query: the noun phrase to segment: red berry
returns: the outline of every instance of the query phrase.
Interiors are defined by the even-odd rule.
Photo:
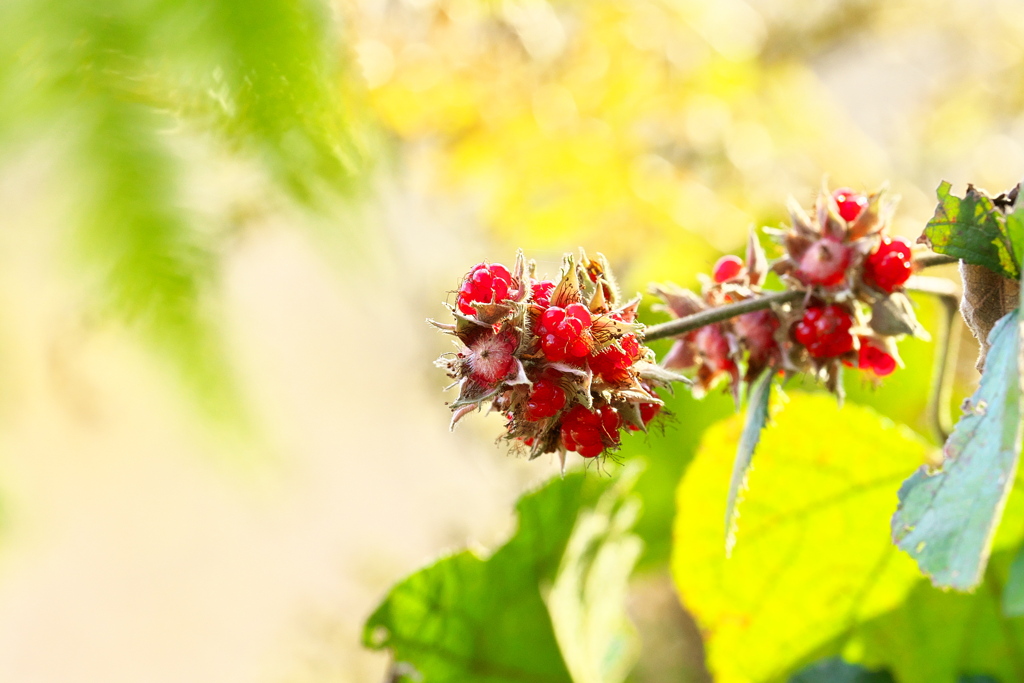
[[[509,299],[512,288],[512,276],[505,266],[498,264],[490,264],[482,263],[475,266],[466,276],[459,290],[456,301],[458,310],[465,315],[475,315],[477,311],[471,303],[489,303],[503,301]]]
[[[907,281],[911,274],[913,269],[910,244],[902,237],[890,238],[886,236],[882,240],[877,250],[869,255],[865,261],[863,277],[865,282],[870,285],[889,293],[893,292]]]
[[[580,359],[588,355],[590,350],[585,334],[592,324],[592,318],[588,309],[581,304],[575,303],[563,308],[554,306],[547,308],[541,316],[536,329],[544,355],[551,361],[555,362]]]
[[[833,286],[839,284],[844,280],[847,268],[851,260],[851,249],[840,242],[829,238],[823,238],[811,245],[801,258],[796,271],[796,275],[803,283],[812,285]]]
[[[603,405],[595,411],[588,410],[578,403],[564,416],[561,429],[562,442],[567,450],[575,451],[580,455],[588,458],[598,456],[604,449],[618,444],[621,419],[615,409],[608,405]]]
[[[565,407],[566,401],[566,393],[555,378],[542,378],[534,383],[527,400],[525,417],[529,421],[538,421],[542,419],[552,417]]]
[[[744,266],[743,260],[736,256],[732,255],[725,255],[718,259],[713,268],[712,273],[712,277],[716,283],[723,283],[738,277],[743,272]]]
[[[855,192],[849,188],[844,187],[836,189],[833,193],[833,197],[838,205],[840,215],[845,221],[850,222],[854,221],[868,204],[868,200],[865,196]]]
[[[860,347],[858,365],[861,369],[871,370],[875,374],[880,377],[886,376],[892,373],[896,369],[897,365],[895,358],[876,345],[868,338],[864,337],[860,337]]]
[[[533,283],[531,288],[532,294],[532,298],[534,303],[546,308],[550,305],[550,299],[555,287],[555,283],[550,281],[540,281]]]
[[[806,347],[811,356],[817,358],[832,358],[845,354],[853,349],[854,341],[850,329],[853,323],[853,318],[850,312],[841,306],[833,304],[826,306],[812,306],[807,308],[802,319],[792,327],[792,336],[796,341]]]
[[[609,383],[622,383],[628,381],[630,376],[629,370],[640,355],[640,345],[634,335],[627,335],[619,340],[622,350],[612,347],[590,357],[589,362],[591,371]]]

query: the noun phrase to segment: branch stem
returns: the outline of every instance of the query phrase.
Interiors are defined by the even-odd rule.
[[[694,314],[648,327],[644,331],[644,340],[651,341],[673,337],[747,313],[768,308],[773,305],[795,301],[808,294],[804,290],[785,290],[766,293],[761,296],[734,303],[707,309]],[[945,300],[952,298],[959,301],[959,290],[954,282],[940,278],[915,276],[910,279],[905,287],[906,291],[932,294]],[[919,269],[956,262],[956,260],[940,254],[928,254],[915,260],[915,266]]]
[[[734,303],[712,308],[674,320],[648,327],[644,331],[644,340],[649,341],[677,336],[711,324],[719,322],[747,313],[768,308],[773,304],[779,304],[797,300],[805,296],[806,292],[799,290],[785,290],[765,294],[761,296]]]

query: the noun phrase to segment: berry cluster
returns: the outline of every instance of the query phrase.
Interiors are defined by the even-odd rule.
[[[726,377],[738,401],[741,382],[753,380],[767,367],[780,365],[781,353],[777,336],[781,321],[773,310],[766,309],[746,313],[726,321],[705,326],[678,338],[663,361],[666,368],[691,371],[694,377],[694,393],[702,395],[721,379]],[[767,259],[756,234],[750,233],[745,260],[733,255],[722,256],[714,265],[711,279],[705,278],[701,296],[670,284],[653,286],[652,291],[663,299],[665,309],[674,317],[685,317],[704,310],[757,297],[761,292],[761,285],[768,271]]]
[[[788,288],[804,293],[800,300],[749,313],[679,336],[663,363],[669,368],[693,370],[696,390],[705,391],[721,378],[726,378],[738,398],[742,381],[750,382],[767,368],[790,374],[809,372],[820,376],[836,394],[842,391],[839,375],[842,366],[856,367],[878,377],[889,375],[900,365],[895,342],[899,337],[921,331],[902,289],[913,271],[911,246],[903,239],[885,234],[893,203],[884,201],[884,192],[865,195],[844,187],[831,192],[823,191],[810,215],[792,200],[789,206],[792,225],[784,231],[764,230],[780,244],[784,254],[770,265]],[[724,256],[713,266],[711,278],[705,278],[701,295],[665,285],[655,288],[673,317],[684,317],[700,311],[757,296],[770,264],[753,233],[747,247],[747,261],[732,255]]]
[[[459,340],[459,350],[437,361],[459,385],[460,396],[452,403],[453,425],[463,416],[486,405],[506,415],[507,438],[529,448],[532,457],[548,452],[559,452],[563,465],[566,452],[573,451],[588,459],[618,447],[622,430],[645,430],[663,405],[655,389],[685,379],[655,364],[652,352],[640,343],[643,326],[636,322],[637,298],[623,304],[604,258],[566,257],[559,282],[535,279],[533,262],[526,264],[521,253],[512,271],[499,264],[478,263],[462,280],[452,311],[455,323],[433,323]]]

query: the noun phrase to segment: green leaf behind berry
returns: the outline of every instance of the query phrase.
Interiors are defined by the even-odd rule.
[[[364,625],[363,642],[368,648],[392,650],[395,660],[415,670],[426,681],[476,681],[484,683],[612,683],[623,680],[636,652],[634,637],[621,608],[626,582],[640,550],[640,542],[630,529],[638,510],[630,489],[637,477],[628,469],[612,479],[577,472],[566,475],[519,499],[519,528],[514,537],[486,560],[471,551],[461,551],[415,573],[396,585]]]
[[[1024,247],[1015,249],[1014,245],[1024,239],[1024,232],[1018,227],[1008,228],[1007,218],[986,194],[969,185],[966,194],[962,199],[950,194],[951,183],[943,181],[936,190],[939,202],[934,215],[925,228],[924,237],[934,251],[960,259],[971,264],[984,266],[1006,277],[1015,279],[1019,276],[1021,260],[1014,253],[1024,253]]]
[[[990,347],[980,385],[945,446],[943,465],[932,473],[923,467],[905,482],[899,492],[900,505],[892,520],[893,538],[899,547],[909,553],[938,586],[969,591],[980,582],[991,548],[992,540],[1013,482],[1021,445],[1020,329],[1019,309],[1008,314],[997,323],[989,338]]]
[[[787,683],[896,683],[889,671],[873,671],[857,665],[848,663],[837,656],[812,664],[791,677]]]
[[[678,490],[672,572],[683,603],[692,611],[706,637],[708,665],[720,682],[777,680],[800,665],[838,652],[836,641],[854,625],[896,608],[921,577],[913,563],[893,547],[884,527],[893,510],[893,488],[925,459],[930,447],[923,438],[864,407],[848,404],[840,410],[832,397],[791,392],[786,408],[773,417],[773,427],[762,434],[736,533],[737,540],[731,559],[723,553],[721,529],[736,446],[745,425],[737,415],[709,429]]]
[[[1024,616],[1024,544],[1017,551],[1012,562],[1002,596],[1002,613],[1008,617],[1015,617]]]

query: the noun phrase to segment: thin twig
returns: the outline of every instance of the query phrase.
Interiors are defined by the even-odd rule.
[[[648,327],[644,332],[644,340],[651,341],[677,336],[714,323],[719,322],[747,313],[768,308],[772,305],[795,301],[807,294],[801,290],[786,290],[766,294],[762,296],[705,310],[691,315]],[[909,291],[915,291],[943,297],[954,297],[959,301],[959,289],[952,281],[924,276],[913,276],[905,287]],[[958,260],[941,254],[926,254],[915,259],[915,266],[919,269],[956,262]]]
[[[961,294],[960,289],[953,281],[929,277],[915,276],[908,281],[906,289],[936,296],[942,305],[942,311],[934,356],[933,377],[928,406],[929,421],[940,442],[945,442],[953,428],[951,408],[952,387],[959,347],[961,328],[956,321]]]
[[[762,296],[708,309],[685,317],[648,327],[643,332],[646,341],[668,338],[689,332],[711,324],[732,318],[742,314],[768,308],[773,304],[779,304],[794,301],[806,296],[806,292],[799,290],[786,290],[766,294]]]
[[[958,262],[957,258],[933,252],[919,255],[913,259],[915,269],[920,270],[931,267],[945,265],[954,264]]]

